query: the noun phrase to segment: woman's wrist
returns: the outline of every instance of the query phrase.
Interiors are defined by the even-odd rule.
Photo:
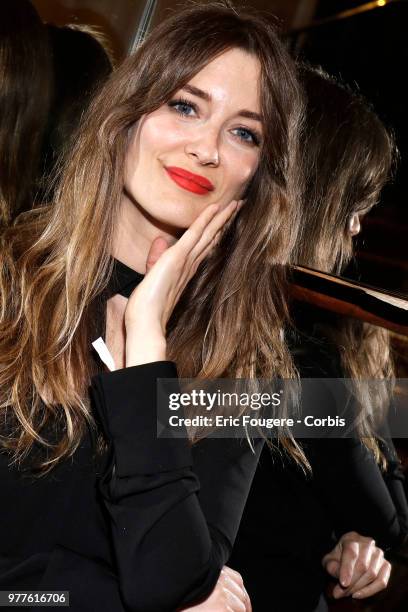
[[[146,363],[166,360],[166,352],[167,342],[161,331],[155,331],[144,329],[143,333],[140,329],[128,328],[126,332],[126,367],[129,367]]]

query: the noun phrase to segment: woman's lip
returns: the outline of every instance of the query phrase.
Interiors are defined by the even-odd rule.
[[[170,173],[197,184],[202,187],[209,191],[214,190],[214,185],[206,178],[200,175],[194,174],[182,168],[178,167],[166,167],[165,169]]]
[[[180,187],[190,192],[194,193],[198,195],[208,195],[209,191],[207,188],[203,187],[196,182],[183,177],[175,173],[170,171],[166,168],[167,173],[171,180],[172,180]]]

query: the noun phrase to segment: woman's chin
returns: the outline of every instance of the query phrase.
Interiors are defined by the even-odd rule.
[[[161,201],[160,210],[152,212],[155,219],[161,223],[178,229],[183,230],[189,227],[204,209],[205,208],[187,201],[177,200],[179,201],[163,199]]]

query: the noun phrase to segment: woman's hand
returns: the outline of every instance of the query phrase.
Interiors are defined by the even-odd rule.
[[[328,573],[339,580],[333,590],[332,597],[337,598],[349,596],[358,599],[369,597],[386,588],[390,577],[391,565],[384,557],[383,550],[376,546],[373,539],[362,536],[355,532],[349,532],[342,536],[333,550],[323,557],[322,563]]]
[[[161,237],[156,238],[152,243],[147,260],[145,279],[135,288],[128,301],[125,312],[126,342],[126,366],[154,360],[154,356],[165,359],[165,340],[166,326],[173,310],[187,284],[194,275],[199,265],[217,243],[227,222],[232,220],[233,213],[239,210],[244,201],[233,201],[222,209],[216,204],[209,205],[197,218],[173,246],[168,247],[166,240]]]
[[[252,612],[252,609],[249,597],[245,589],[241,575],[237,572],[226,566],[224,566],[214,589],[210,595],[203,601],[191,607],[178,609],[178,612]]]

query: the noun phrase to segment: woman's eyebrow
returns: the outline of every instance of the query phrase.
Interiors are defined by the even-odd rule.
[[[181,89],[184,91],[201,98],[208,102],[212,102],[212,98],[210,94],[196,87],[189,84],[187,84]]]
[[[240,110],[237,114],[240,116],[262,122],[262,118],[260,114],[249,110],[243,109],[244,110]]]
[[[210,94],[199,88],[189,84],[182,87],[182,91],[185,91],[202,99],[208,102],[212,102],[212,98]],[[238,111],[237,115],[240,116],[262,122],[262,118],[260,114],[246,109],[241,109],[243,110]]]

